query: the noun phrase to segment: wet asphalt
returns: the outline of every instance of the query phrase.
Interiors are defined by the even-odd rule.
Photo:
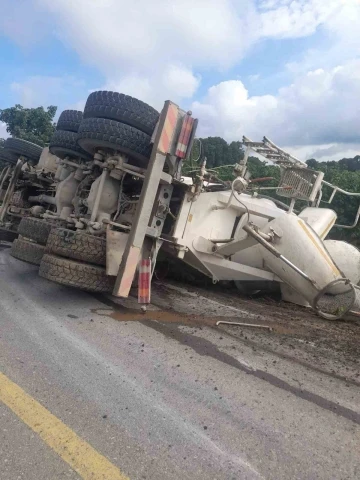
[[[37,276],[37,268],[11,258],[8,248],[0,247],[0,371],[23,389],[132,479],[277,479],[360,479],[360,387],[355,384],[261,350],[218,329],[209,321],[191,323],[191,315],[176,315],[154,308],[141,317],[136,311],[136,301],[116,302],[105,296],[89,294],[57,285]],[[15,414],[0,402],[0,444],[1,480],[25,479],[29,480],[81,478]],[[251,312],[241,311],[241,318],[251,317]]]

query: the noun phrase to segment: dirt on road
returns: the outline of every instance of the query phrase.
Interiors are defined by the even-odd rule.
[[[255,298],[241,296],[236,290],[215,286],[201,287],[173,281],[154,282],[152,289],[152,305],[145,314],[140,313],[136,300],[122,301],[113,297],[102,297],[102,301],[108,305],[109,309],[102,313],[119,321],[155,321],[160,323],[191,327],[194,334],[204,326],[211,327],[222,335],[226,335],[252,346],[254,350],[267,351],[296,362],[328,375],[341,378],[360,386],[360,316],[348,315],[341,320],[331,321],[323,319],[310,309],[284,302],[275,296],[266,296]],[[216,326],[218,320],[267,325],[271,327],[272,331],[247,327],[222,325]]]

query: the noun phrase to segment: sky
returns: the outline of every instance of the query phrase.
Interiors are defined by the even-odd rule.
[[[89,92],[103,89],[116,91],[137,97],[160,110],[165,100],[170,99],[199,118],[198,136],[221,136],[228,141],[241,140],[243,135],[257,142],[266,136],[301,159],[335,160],[360,154],[360,0],[59,0],[0,0],[0,109],[19,103],[26,107],[58,105],[58,113],[67,108],[83,109]],[[0,123],[0,137],[6,136],[5,126]]]

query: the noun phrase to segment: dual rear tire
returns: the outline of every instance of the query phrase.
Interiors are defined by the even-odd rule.
[[[26,239],[21,237],[13,241],[11,248],[10,255],[18,259],[34,265],[40,265],[42,259],[45,252],[45,246],[39,244],[28,239]]]
[[[23,156],[27,158],[31,163],[35,164],[39,161],[43,148],[31,142],[13,137],[10,137],[5,140],[4,147],[5,151],[7,151],[11,154],[16,157],[16,161],[19,156]]]
[[[64,110],[61,114],[57,123],[56,130],[51,139],[49,147],[50,152],[59,158],[64,159],[69,156],[74,161],[91,161],[92,159],[91,155],[80,147],[77,142],[79,128],[83,118],[83,112],[75,110]]]
[[[39,219],[31,218],[23,218],[20,223],[19,228],[20,237],[13,242],[10,253],[13,257],[31,264],[40,266],[39,275],[47,279],[60,284],[81,289],[86,291],[107,293],[112,291],[116,279],[106,275],[106,242],[104,238],[62,228],[56,228],[56,224]]]
[[[111,152],[119,152],[128,156],[131,162],[141,167],[147,167],[151,152],[151,137],[159,117],[159,113],[149,105],[135,98],[117,92],[105,91],[98,91],[90,94],[84,109],[84,118],[79,128],[78,135],[78,144],[92,156],[99,149]]]
[[[26,217],[21,219],[18,229],[19,238],[14,241],[11,248],[10,253],[13,257],[34,265],[40,265],[43,256],[45,252],[45,246],[51,230],[55,224],[41,219]]]
[[[40,267],[39,275],[47,279],[62,285],[78,288],[86,291],[107,293],[112,291],[115,281],[114,277],[107,276],[104,268],[96,265],[92,265],[47,253],[43,256]]]
[[[114,286],[115,278],[106,275],[106,243],[105,238],[99,237],[76,231],[60,228],[51,230],[46,247],[46,252],[42,259],[39,272],[40,276],[60,284],[78,288],[86,291],[95,292],[110,293]]]

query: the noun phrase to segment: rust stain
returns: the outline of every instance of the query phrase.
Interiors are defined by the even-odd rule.
[[[113,309],[99,308],[97,309],[91,309],[91,312],[98,315],[108,317],[118,321],[127,322],[132,321],[134,322],[139,321],[150,320],[168,323],[174,323],[188,325],[203,325],[214,326],[219,319],[219,317],[211,318],[194,315],[183,314],[174,312],[161,310],[157,311],[148,311],[144,313],[134,309],[127,309],[123,311],[118,311]]]
[[[215,323],[221,320],[237,322],[264,324],[272,326],[273,333],[284,334],[289,334],[293,333],[292,329],[284,327],[272,322],[261,322],[261,320],[252,321],[245,317],[223,317],[219,316],[213,317],[206,316],[185,314],[172,311],[161,310],[155,311],[148,311],[143,313],[135,309],[129,309],[125,307],[120,307],[120,309],[106,308],[101,308],[91,309],[92,313],[103,317],[107,317],[122,322],[134,322],[153,321],[188,326],[198,327],[203,326],[216,327],[216,329],[221,329],[225,326],[218,327]],[[235,327],[226,325],[226,330],[231,329],[242,330],[243,328],[248,331],[250,330],[256,332],[250,327]]]

